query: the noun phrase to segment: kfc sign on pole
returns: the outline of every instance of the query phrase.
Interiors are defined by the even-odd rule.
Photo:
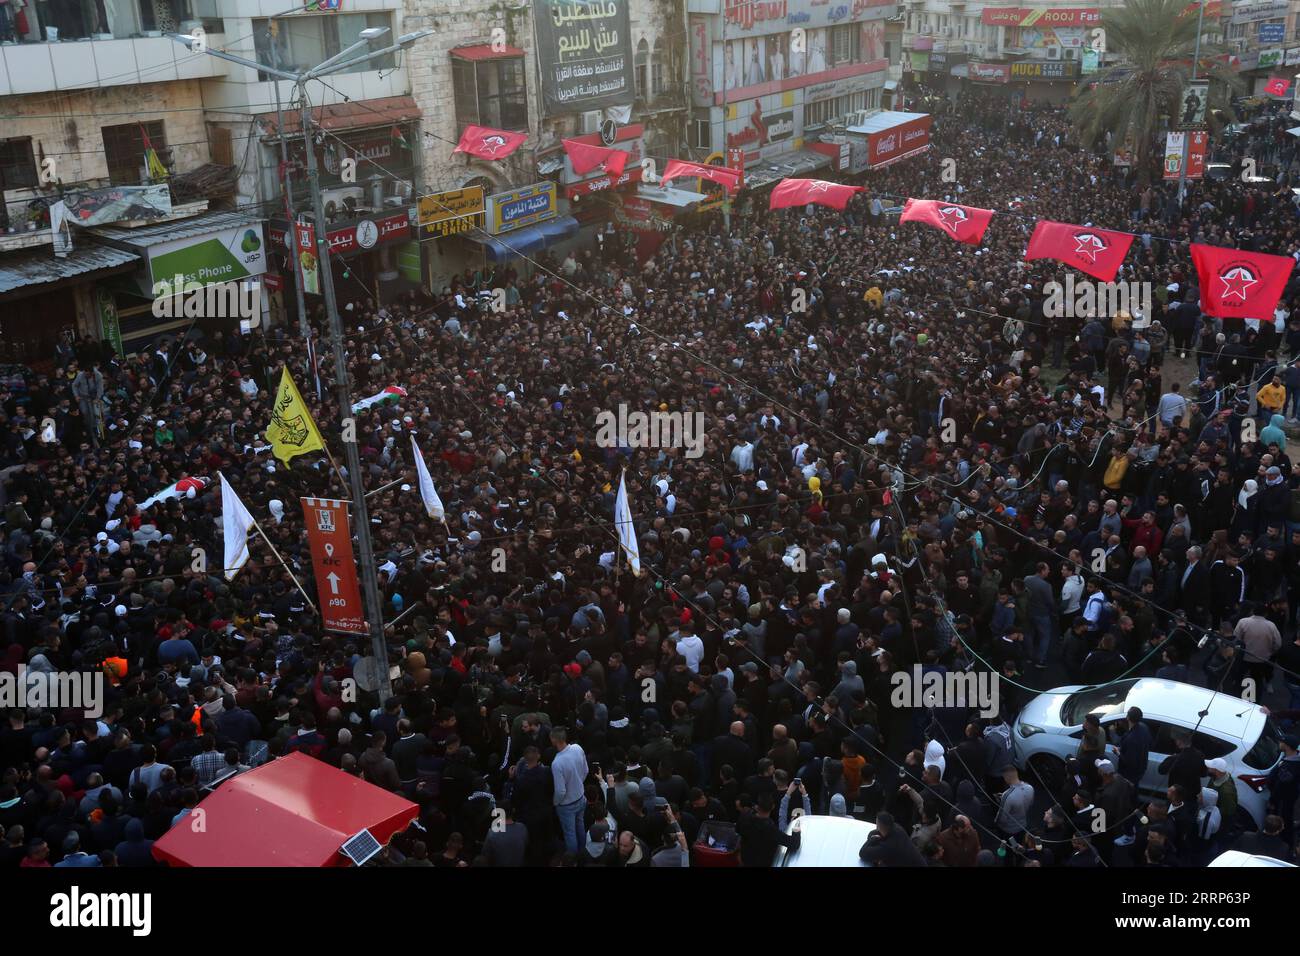
[[[352,545],[347,502],[333,499],[301,498],[305,519],[324,629],[350,634],[367,634],[368,628],[362,606]]]

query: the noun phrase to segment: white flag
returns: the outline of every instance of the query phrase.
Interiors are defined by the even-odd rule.
[[[224,565],[226,581],[232,580],[249,558],[248,535],[254,524],[254,519],[222,474],[219,473],[222,496],[222,516],[224,547]]]
[[[634,573],[639,575],[640,569],[639,549],[632,516],[629,506],[623,475],[621,473],[614,513],[615,525],[620,545],[625,554]]]
[[[414,436],[412,436],[411,441],[421,495],[428,515],[436,520],[441,521],[445,520],[445,509],[438,495],[422,454],[419,449]]]

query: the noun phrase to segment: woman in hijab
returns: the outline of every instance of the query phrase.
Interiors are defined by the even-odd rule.
[[[1258,483],[1255,479],[1247,479],[1237,497],[1237,501],[1230,529],[1229,540],[1233,540],[1244,534],[1254,537],[1257,531],[1259,514]]]
[[[284,505],[282,501],[278,499],[273,499],[268,502],[268,507],[273,520],[278,525],[282,523],[284,518]]]

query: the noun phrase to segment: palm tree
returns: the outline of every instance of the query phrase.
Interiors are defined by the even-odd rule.
[[[1184,0],[1129,0],[1125,5],[1101,10],[1106,52],[1118,55],[1121,61],[1100,73],[1095,84],[1076,98],[1069,111],[1084,143],[1099,147],[1109,133],[1115,146],[1132,142],[1140,181],[1144,186],[1150,182],[1150,157],[1158,135],[1166,121],[1175,124],[1183,92],[1190,79],[1198,29],[1198,5]],[[1203,41],[1200,46],[1201,64],[1196,76],[1210,81],[1206,118],[1213,131],[1230,115],[1231,93],[1243,85],[1218,56],[1223,49]],[[1214,21],[1207,19],[1202,28],[1204,33],[1216,32]]]

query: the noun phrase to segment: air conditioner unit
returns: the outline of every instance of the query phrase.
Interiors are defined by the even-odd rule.
[[[595,133],[599,132],[602,119],[602,112],[599,110],[587,111],[582,113],[580,131],[583,135]]]
[[[322,201],[327,220],[350,216],[365,199],[364,189],[360,186],[350,186],[326,189],[322,191]]]
[[[1058,46],[1050,46],[1046,48],[1046,55],[1048,60],[1061,60],[1062,48]]]

